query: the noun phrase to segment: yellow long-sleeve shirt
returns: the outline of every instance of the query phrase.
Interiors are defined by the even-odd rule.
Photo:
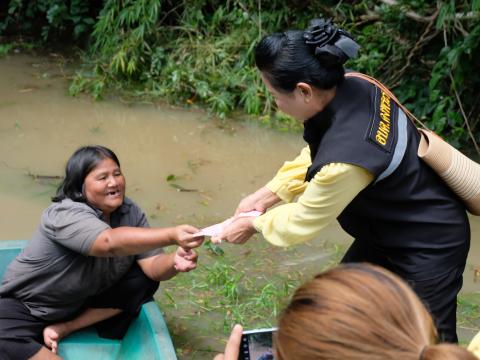
[[[305,147],[294,161],[285,162],[276,175],[266,186],[270,190],[278,195],[281,199],[287,203],[274,208],[254,220],[253,224],[257,231],[261,232],[266,240],[276,246],[287,246],[311,240],[318,236],[322,229],[338,217],[343,210],[355,197],[361,191],[373,181],[373,175],[365,169],[354,165],[343,163],[331,163],[323,166],[310,182],[304,182],[304,178],[311,161],[309,148]],[[296,202],[292,202],[297,195],[301,195]]]

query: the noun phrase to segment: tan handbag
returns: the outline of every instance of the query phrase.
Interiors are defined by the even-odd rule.
[[[464,203],[471,214],[476,215],[480,215],[480,165],[467,157],[444,140],[432,131],[427,129],[425,125],[421,122],[404,106],[400,103],[393,93],[377,80],[367,75],[354,72],[344,74],[347,77],[357,77],[369,81],[377,86],[388,95],[400,106],[407,116],[413,122],[415,121],[424,127],[424,129],[418,129],[421,136],[419,147],[417,152],[418,156],[436,172],[440,177],[455,193]]]

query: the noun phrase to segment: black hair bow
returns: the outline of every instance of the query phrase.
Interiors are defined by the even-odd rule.
[[[303,37],[306,44],[313,46],[315,55],[324,65],[328,66],[346,63],[347,59],[356,57],[360,46],[354,41],[352,37],[347,31],[337,28],[331,19],[326,20],[322,18],[312,20],[308,29],[304,32]]]

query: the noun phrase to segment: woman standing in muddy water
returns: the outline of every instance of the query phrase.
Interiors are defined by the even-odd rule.
[[[142,304],[151,300],[161,281],[175,276],[177,272],[186,272],[196,268],[197,254],[191,249],[203,243],[203,237],[191,237],[199,230],[186,224],[169,228],[149,228],[145,215],[137,205],[125,196],[125,179],[121,171],[119,160],[111,150],[101,146],[88,146],[78,149],[67,162],[65,179],[59,187],[51,205],[44,211],[39,228],[21,254],[9,265],[0,288],[0,359],[60,359],[56,354],[59,340],[68,334],[81,328],[95,324],[100,336],[111,338],[123,338],[131,321],[138,313]],[[162,247],[176,244],[179,248],[171,254],[164,253]]]
[[[419,133],[400,108],[380,87],[364,79],[347,75],[342,64],[357,53],[358,46],[348,33],[334,26],[331,21],[315,20],[306,31],[288,31],[267,36],[260,41],[255,50],[255,60],[265,86],[275,99],[279,109],[303,123],[305,140],[307,145],[297,158],[284,164],[273,179],[261,188],[241,201],[235,213],[256,210],[266,213],[256,218],[237,218],[219,237],[231,243],[244,243],[256,232],[260,232],[268,242],[278,246],[288,246],[317,238],[323,229],[336,218],[344,230],[355,239],[341,262],[368,262],[382,266],[399,275],[410,284],[432,313],[442,341],[456,342],[456,297],[462,286],[462,278],[470,243],[470,228],[464,205],[431,169],[418,158]],[[264,212],[282,200],[287,203]]]

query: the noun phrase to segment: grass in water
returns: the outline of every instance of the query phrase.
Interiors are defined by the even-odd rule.
[[[321,241],[286,249],[271,246],[257,235],[246,244],[241,246],[225,244],[218,246],[207,241],[198,251],[200,257],[198,268],[194,271],[187,274],[180,274],[170,281],[162,283],[157,299],[165,315],[179,359],[212,359],[214,353],[222,351],[229,333],[234,324],[239,323],[247,329],[275,326],[280,310],[285,306],[294,290],[303,282],[322,270],[337,263],[345,249],[340,246],[327,244]],[[305,254],[318,253],[319,257],[308,262],[304,262]]]

